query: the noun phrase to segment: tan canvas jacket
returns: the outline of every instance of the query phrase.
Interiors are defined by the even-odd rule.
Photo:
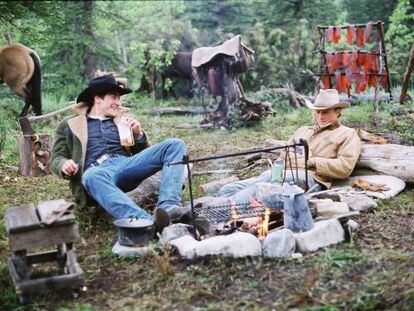
[[[293,134],[288,143],[291,144],[295,142],[299,142],[301,138],[307,140],[309,147],[309,158],[314,159],[316,166],[307,166],[312,172],[313,178],[324,185],[329,189],[332,184],[332,179],[346,179],[352,172],[360,155],[361,149],[361,144],[359,136],[355,130],[342,125],[338,122],[321,128],[317,126],[305,126],[300,128]],[[303,158],[298,158],[298,167],[304,168],[304,162]],[[292,162],[294,165],[294,160],[292,156]]]

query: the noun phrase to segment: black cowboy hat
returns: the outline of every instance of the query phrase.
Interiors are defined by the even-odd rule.
[[[122,95],[128,94],[132,92],[132,90],[117,84],[116,80],[112,75],[103,76],[94,78],[88,83],[88,87],[79,94],[76,103],[83,102],[89,103],[91,99],[95,95],[99,95],[108,93],[113,92],[117,93],[121,96]]]

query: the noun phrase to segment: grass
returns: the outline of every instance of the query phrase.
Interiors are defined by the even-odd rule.
[[[381,202],[376,212],[362,214],[356,219],[359,225],[354,237],[353,244],[343,243],[315,253],[305,254],[303,258],[298,260],[255,258],[234,259],[217,257],[208,257],[191,261],[182,260],[177,254],[157,246],[147,257],[119,259],[110,252],[116,240],[114,227],[103,219],[95,219],[89,211],[76,210],[82,241],[77,246],[77,257],[86,274],[88,291],[75,300],[69,292],[44,293],[33,297],[31,308],[35,310],[100,310],[278,310],[296,309],[305,310],[374,310],[378,309],[409,310],[414,307],[413,274],[414,242],[412,231],[414,207],[414,189],[409,187],[398,196],[386,202]],[[247,128],[223,130],[182,129],[183,124],[198,123],[202,117],[173,116],[155,117],[142,113],[154,106],[148,97],[131,95],[128,100],[133,112],[141,122],[153,144],[169,137],[179,137],[185,141],[190,155],[196,157],[242,150],[263,145],[265,139],[287,139],[297,127],[309,123],[311,119],[307,108],[294,110],[275,103],[277,114]],[[12,120],[10,134],[7,139],[0,167],[0,216],[3,220],[6,208],[12,205],[61,198],[72,199],[66,181],[50,176],[37,178],[21,177],[13,167],[18,165],[18,155],[14,136],[18,131],[18,125]],[[403,129],[410,125],[408,116],[400,115],[397,121],[401,127],[392,126],[390,113],[395,107],[382,105],[377,129],[369,127],[373,104],[365,103],[343,112],[343,122],[361,127],[369,131],[388,132],[410,141],[410,133]],[[0,221],[0,309],[5,310],[21,309],[10,278],[6,260],[9,253],[5,223]],[[228,160],[194,164],[193,170],[233,168],[239,160]],[[53,133],[59,120],[53,119],[37,126],[38,132]],[[217,177],[207,176],[195,176],[194,188]],[[53,101],[60,102],[55,108],[63,106],[63,100],[49,98],[47,106],[51,111],[54,106]],[[182,100],[178,102],[162,101],[159,105],[166,107],[186,104]],[[189,197],[188,188],[184,194],[185,201]],[[14,108],[10,111],[20,111]]]

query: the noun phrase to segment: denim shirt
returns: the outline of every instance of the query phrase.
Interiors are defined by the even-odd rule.
[[[113,153],[125,156],[129,156],[125,150],[121,145],[119,136],[118,129],[112,118],[102,120],[94,118],[87,116],[88,130],[88,138],[85,163],[85,168],[87,168],[95,161],[101,156],[106,153]]]

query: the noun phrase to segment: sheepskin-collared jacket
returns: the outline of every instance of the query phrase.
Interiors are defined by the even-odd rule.
[[[305,126],[298,129],[288,141],[289,145],[302,139],[306,139],[309,147],[309,158],[314,160],[316,166],[307,166],[311,171],[312,177],[329,189],[331,187],[333,179],[346,179],[352,172],[360,155],[361,149],[361,144],[359,136],[355,130],[342,125],[339,121],[321,128],[316,125],[312,126]],[[304,168],[303,158],[298,160],[298,167]],[[292,157],[292,165],[295,158]]]
[[[81,182],[84,169],[85,160],[87,145],[88,135],[87,112],[88,108],[85,103],[80,102],[74,108],[76,115],[69,117],[61,122],[57,129],[52,150],[51,165],[51,169],[53,173],[62,178],[70,180],[70,186],[76,202],[81,207],[85,207],[93,202],[84,190]],[[70,176],[63,174],[62,169],[64,162],[69,159],[71,159],[80,166],[77,174]],[[145,135],[145,139],[136,140],[135,145],[126,149],[128,154],[133,155],[138,153],[149,146],[148,140]],[[113,122],[118,125],[120,117],[116,117]]]

